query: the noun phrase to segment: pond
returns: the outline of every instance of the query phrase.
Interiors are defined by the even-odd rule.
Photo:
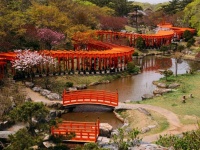
[[[62,115],[62,119],[69,121],[73,121],[90,122],[96,122],[99,117],[100,123],[109,123],[114,129],[118,128],[124,124],[120,121],[120,120],[116,118],[115,114],[112,112],[69,112],[71,113],[67,113]]]
[[[156,88],[152,83],[152,81],[155,81],[160,79],[160,78],[164,76],[162,75],[157,71],[160,69],[169,69],[175,72],[175,59],[171,58],[165,58],[154,56],[150,56],[140,59],[134,59],[134,62],[142,68],[142,72],[140,74],[124,78],[121,78],[112,82],[108,84],[101,84],[94,86],[89,87],[90,89],[103,90],[115,91],[118,90],[119,96],[119,101],[122,102],[129,100],[137,101],[142,99],[141,96],[145,94],[152,94],[154,89]],[[65,120],[72,121],[80,121],[95,122],[99,116],[99,118],[101,123],[103,122],[108,123],[114,127],[115,128],[122,126],[122,122],[115,117],[114,113],[110,112],[87,112],[81,111],[83,112],[74,112],[65,114],[61,117]],[[200,69],[200,63],[192,61],[182,60],[178,65],[178,74],[183,74],[190,69],[192,69],[196,70]],[[93,108],[93,106],[90,107]]]
[[[147,57],[140,59],[134,59],[135,64],[141,66],[142,70],[143,71],[139,74],[124,78],[121,78],[112,82],[108,84],[102,84],[94,86],[89,87],[89,89],[102,90],[116,91],[117,90],[119,94],[119,102],[123,102],[127,100],[137,101],[142,99],[141,97],[145,94],[152,94],[154,89],[156,88],[152,83],[152,82],[160,79],[160,78],[164,76],[162,75],[158,72],[158,70],[169,69],[175,72],[175,59],[171,58],[166,58],[155,56],[147,56]],[[192,61],[184,60],[182,60],[182,61],[178,63],[178,74],[183,74],[187,72],[190,68],[196,70],[200,69],[200,63]]]

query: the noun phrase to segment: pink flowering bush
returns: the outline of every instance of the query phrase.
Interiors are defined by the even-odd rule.
[[[56,62],[55,62],[53,57],[42,54],[43,53],[38,53],[37,51],[23,50],[15,50],[15,51],[17,54],[16,58],[13,62],[12,60],[12,68],[13,66],[16,70],[21,71],[25,71],[31,74],[33,73],[33,68],[39,65],[46,65],[44,66],[56,65]]]
[[[59,33],[50,29],[44,28],[40,29],[38,29],[37,32],[37,37],[38,37],[40,41],[45,43],[47,48],[51,49],[53,45],[56,45],[61,43],[61,40],[62,42],[65,38],[64,34]]]

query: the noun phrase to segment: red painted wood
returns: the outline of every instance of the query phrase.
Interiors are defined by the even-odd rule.
[[[76,136],[71,139],[65,139],[68,141],[85,142],[96,142],[99,134],[99,120],[96,121],[98,122],[84,122],[68,121],[64,121],[61,123],[60,123],[55,127],[51,127],[51,134],[55,136],[62,136],[67,137],[68,134],[72,133],[76,134],[74,135]]]
[[[113,107],[118,106],[118,93],[116,92],[111,92],[102,90],[96,91],[98,90],[86,90],[78,91],[68,92],[65,90],[64,89],[63,96],[63,106],[68,106],[78,104],[99,104]]]

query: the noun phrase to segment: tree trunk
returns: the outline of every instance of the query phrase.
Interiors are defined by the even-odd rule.
[[[177,76],[178,65],[177,61],[178,63],[178,59],[175,59],[175,76]]]

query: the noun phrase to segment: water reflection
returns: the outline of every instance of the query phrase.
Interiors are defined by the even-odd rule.
[[[141,66],[143,72],[150,71],[155,71],[161,69],[169,69],[172,65],[172,60],[171,58],[167,58],[152,56],[148,56],[148,57],[141,59],[136,59],[132,60],[136,63],[134,64]]]
[[[109,84],[102,84],[95,86],[91,86],[90,89],[116,91],[117,88],[119,95],[119,102],[123,102],[127,100],[133,100],[135,101],[143,99],[140,97],[145,94],[152,94],[152,93],[155,88],[155,87],[152,83],[152,81],[159,80],[159,78],[164,77],[156,70],[161,69],[169,69],[173,71],[175,74],[175,59],[171,58],[165,58],[153,56],[149,56],[142,59],[137,59],[135,60],[136,64],[142,67],[143,69],[142,73],[134,76],[120,79],[116,80]],[[198,62],[189,61],[183,60],[182,63],[178,64],[178,74],[183,74],[191,68],[196,70],[200,68],[200,66]]]
[[[114,130],[115,129],[121,126],[122,126],[122,122],[116,118],[117,117],[113,114],[115,113],[109,112],[80,112],[82,113],[78,112],[73,112],[65,114],[62,115],[62,119],[70,121],[74,121],[89,122],[96,122],[99,117],[100,123],[108,123],[113,126]]]

